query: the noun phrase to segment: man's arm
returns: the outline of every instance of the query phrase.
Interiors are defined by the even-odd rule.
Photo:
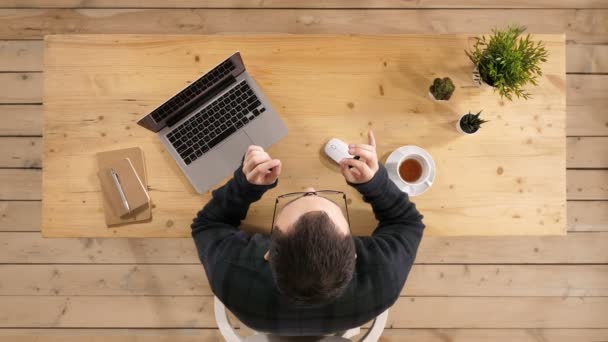
[[[418,249],[424,229],[423,218],[409,199],[408,195],[400,191],[397,187],[389,178],[385,167],[379,164],[377,158],[375,139],[371,130],[368,134],[370,144],[353,144],[349,146],[349,154],[360,156],[360,159],[344,159],[341,163],[342,172],[346,179],[348,184],[354,187],[362,194],[365,201],[371,204],[379,224],[370,238],[365,239],[366,247],[361,252],[361,260],[366,260],[373,264],[390,264],[392,271],[387,286],[397,299],[404,284]]]
[[[423,228],[422,217],[416,209],[414,204],[409,201],[408,195],[399,190],[395,184],[389,179],[385,167],[378,163],[375,138],[371,128],[368,133],[368,144],[349,144],[349,154],[359,156],[359,159],[344,159],[340,162],[341,170],[348,184],[354,187],[364,196],[364,200],[372,205],[374,213],[379,224],[372,234],[373,237],[392,237],[391,246],[399,252],[403,249],[404,254],[413,260],[422,236]]]
[[[243,165],[234,172],[234,177],[223,186],[213,191],[211,200],[205,206],[195,217],[191,226],[193,238],[198,251],[199,257],[205,268],[210,284],[213,273],[213,268],[223,253],[229,238],[239,231],[238,227],[247,214],[250,204],[260,199],[267,190],[276,186],[281,167],[280,161],[270,159],[270,156],[259,147],[255,146],[250,146],[244,159]]]
[[[398,187],[389,179],[386,168],[379,164],[379,168],[371,180],[362,184],[358,184],[348,183],[359,191],[363,196],[364,201],[370,203],[379,224],[372,234],[372,236],[395,240],[392,242],[398,242],[400,246],[412,260],[414,259],[423,234],[424,226],[422,222],[423,217],[417,210],[414,203],[409,200],[409,196],[398,189]]]
[[[238,227],[240,223],[246,216],[248,210],[251,203],[258,201],[267,190],[276,186],[276,182],[270,185],[260,185],[250,184],[246,179],[240,166],[234,173],[233,178],[228,181],[225,185],[213,191],[211,200],[198,213],[191,226],[192,230],[192,236],[195,242],[201,262],[204,264],[205,268],[211,263],[215,263],[214,256],[221,254],[221,244],[223,240],[239,231]]]

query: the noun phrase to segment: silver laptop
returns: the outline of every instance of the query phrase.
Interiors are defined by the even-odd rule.
[[[150,113],[138,121],[139,125],[157,133],[163,145],[182,170],[198,193],[204,193],[234,171],[239,166],[248,146],[254,144],[266,148],[278,141],[287,134],[287,127],[276,113],[259,87],[247,72],[239,52],[237,52],[172,97]]]

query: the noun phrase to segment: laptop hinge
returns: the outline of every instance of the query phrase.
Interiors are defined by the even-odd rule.
[[[208,90],[196,97],[186,104],[177,110],[166,122],[167,126],[171,127],[178,122],[183,118],[188,115],[194,110],[217,95],[218,94],[231,85],[236,82],[236,78],[232,75],[230,75],[212,87]]]

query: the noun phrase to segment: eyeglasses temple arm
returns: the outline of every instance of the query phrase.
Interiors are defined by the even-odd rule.
[[[275,204],[274,206],[272,222],[271,229],[271,234],[274,228],[274,224],[276,212],[278,201],[279,203],[279,199],[278,196],[275,200]]]
[[[346,196],[347,195],[343,193],[343,197],[345,205],[346,214],[347,222],[349,226],[349,232],[350,230],[352,235],[352,232],[350,222],[348,207]]]

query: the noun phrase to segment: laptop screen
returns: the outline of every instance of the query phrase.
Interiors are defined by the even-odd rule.
[[[166,126],[168,121],[176,114],[181,114],[180,110],[209,90],[216,84],[220,82],[230,75],[237,75],[244,71],[244,66],[239,53],[237,52],[206,73],[197,80],[187,86],[147,115],[139,120],[138,124],[152,131],[157,132]]]

